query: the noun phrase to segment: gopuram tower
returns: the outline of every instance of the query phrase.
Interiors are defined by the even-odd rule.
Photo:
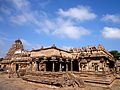
[[[22,50],[20,51],[24,50],[23,44],[22,43],[20,39],[16,40],[15,40],[14,44],[12,46],[9,50],[4,59],[10,60],[14,54],[17,50]]]

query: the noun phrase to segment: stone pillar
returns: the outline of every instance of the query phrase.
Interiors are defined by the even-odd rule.
[[[61,73],[62,69],[62,65],[61,64],[63,63],[60,62],[59,70]]]
[[[16,71],[16,64],[13,64],[13,71],[17,72]],[[4,69],[4,66],[3,67]]]
[[[41,66],[39,61],[39,72],[41,70]]]
[[[15,71],[15,68],[13,62],[11,65],[11,70],[14,71]]]
[[[62,71],[62,58],[60,58],[60,62],[59,71]]]
[[[66,71],[68,71],[68,59],[66,59]]]
[[[71,71],[73,71],[73,62],[72,64],[73,60],[71,60]]]
[[[52,71],[53,73],[54,71],[54,62],[53,60]]]
[[[32,62],[30,62],[29,65],[29,71],[32,71]]]
[[[44,63],[44,73],[46,70],[46,63]]]
[[[66,64],[66,71],[68,71],[68,61]]]
[[[80,65],[80,61],[78,61],[79,72],[81,70]]]
[[[90,70],[89,69],[88,66],[89,68],[89,62],[87,62],[86,65],[86,71]]]
[[[38,68],[37,63],[37,62],[35,62],[35,71],[37,71],[37,66]]]
[[[43,66],[40,62],[39,69],[42,70],[42,68],[45,73],[46,71],[46,64],[48,60],[47,61],[47,57],[44,57],[43,60],[44,61],[43,64]],[[40,67],[41,67],[41,68],[40,69]]]
[[[33,70],[36,71],[37,71],[37,63],[35,61],[33,65]]]
[[[81,70],[82,71],[84,71],[83,66],[83,65],[82,63]]]

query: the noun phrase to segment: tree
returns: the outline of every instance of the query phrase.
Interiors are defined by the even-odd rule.
[[[114,56],[114,57],[116,60],[120,60],[120,52],[117,51],[117,50],[113,50],[109,52]]]
[[[2,59],[4,58],[0,58],[0,61],[4,60]]]

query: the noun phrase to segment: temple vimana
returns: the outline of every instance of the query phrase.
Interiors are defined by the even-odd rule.
[[[119,68],[120,64],[118,62],[116,65],[116,62],[114,58],[102,45],[98,45],[98,47],[93,46],[89,46],[80,48],[70,48],[70,50],[64,50],[56,47],[54,43],[51,47],[46,48],[42,47],[39,49],[34,49],[30,51],[24,49],[24,47],[21,41],[19,39],[15,41],[4,58],[5,59],[0,62],[1,69],[2,68],[7,71],[10,75],[10,77],[14,77],[16,75],[23,79],[23,80],[40,83],[58,86],[63,87],[69,86],[73,86],[84,87],[86,83],[88,84],[92,83],[96,84],[109,85],[117,78],[119,78],[119,76],[117,76],[117,73],[119,73]]]

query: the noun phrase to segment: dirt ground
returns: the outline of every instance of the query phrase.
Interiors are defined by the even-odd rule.
[[[120,79],[118,80],[116,80],[112,83],[113,84],[108,87],[97,86],[93,85],[95,86],[91,85],[87,85],[83,88],[73,87],[75,88],[71,87],[61,88],[49,85],[42,84],[29,82],[25,81],[20,78],[8,78],[8,75],[4,74],[5,75],[1,74],[3,75],[0,74],[0,90],[120,90]]]

